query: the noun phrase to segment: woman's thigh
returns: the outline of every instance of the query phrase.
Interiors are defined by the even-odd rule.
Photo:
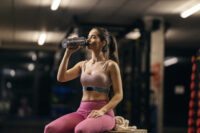
[[[115,123],[115,118],[112,116],[105,114],[107,115],[100,116],[102,117],[92,118],[88,118],[79,123],[75,128],[75,133],[99,133],[105,131],[110,130],[114,127]]]
[[[76,112],[72,113],[71,113],[63,116],[53,121],[52,122],[45,126],[45,130],[44,133],[69,133],[74,131],[74,129],[78,123],[79,123],[85,119],[82,116]]]

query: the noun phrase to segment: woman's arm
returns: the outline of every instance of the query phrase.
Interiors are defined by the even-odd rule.
[[[110,109],[114,109],[117,105],[123,98],[122,82],[121,77],[120,70],[118,64],[116,62],[112,61],[113,62],[110,62],[108,66],[108,70],[110,73],[111,78],[112,82],[113,89],[114,93],[114,95],[108,103],[109,104],[107,104],[102,108],[101,109],[104,113],[108,112]]]
[[[60,82],[64,82],[77,78],[79,75],[80,77],[81,69],[81,68],[83,61],[82,61],[78,63],[72,68],[68,70],[67,70],[69,59],[72,53],[78,50],[78,48],[69,49],[67,48],[64,55],[58,70],[57,79]]]

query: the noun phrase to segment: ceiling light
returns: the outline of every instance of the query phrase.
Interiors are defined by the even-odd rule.
[[[181,17],[184,18],[186,18],[191,15],[199,11],[200,9],[200,4],[197,5],[181,13]]]
[[[29,64],[28,65],[28,69],[29,71],[33,71],[35,69],[35,65],[31,63]]]
[[[6,84],[7,88],[12,88],[12,83],[11,82],[7,82]]]
[[[32,53],[31,57],[33,61],[36,61],[37,59],[37,55],[34,53]]]
[[[125,35],[125,38],[135,40],[139,38],[140,38],[141,34],[139,29],[138,28],[134,29],[134,30],[130,32]]]
[[[38,41],[38,45],[43,45],[46,39],[46,34],[44,33],[43,32],[40,36]]]
[[[178,58],[177,57],[173,57],[173,58],[168,59],[164,61],[164,65],[165,67],[170,66],[177,63],[178,62]]]
[[[51,5],[51,10],[55,11],[56,10],[57,10],[61,1],[62,0],[53,0],[53,1]]]
[[[14,77],[16,73],[15,74],[15,70],[10,70],[10,74],[13,78]]]

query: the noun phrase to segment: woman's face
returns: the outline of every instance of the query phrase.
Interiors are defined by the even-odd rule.
[[[97,29],[93,29],[89,32],[88,39],[89,44],[88,47],[90,49],[102,49],[104,45],[104,42],[103,44],[104,41],[101,41],[98,35],[98,30]]]

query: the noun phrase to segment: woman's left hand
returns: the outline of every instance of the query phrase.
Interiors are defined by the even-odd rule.
[[[88,116],[87,118],[96,118],[101,116],[105,114],[105,112],[101,110],[93,110]]]

